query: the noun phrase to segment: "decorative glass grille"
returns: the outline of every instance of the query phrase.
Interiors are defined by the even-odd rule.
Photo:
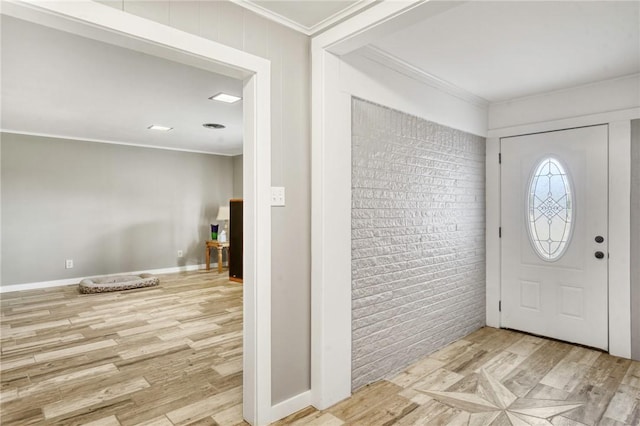
[[[558,159],[550,156],[541,161],[535,166],[528,190],[527,220],[531,244],[538,255],[545,261],[556,261],[563,255],[567,248],[571,235],[574,215],[571,183],[566,170]]]

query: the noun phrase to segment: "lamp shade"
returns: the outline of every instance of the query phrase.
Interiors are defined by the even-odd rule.
[[[230,211],[228,206],[220,206],[218,212],[216,220],[221,221],[225,220],[223,221],[229,220],[230,216]]]

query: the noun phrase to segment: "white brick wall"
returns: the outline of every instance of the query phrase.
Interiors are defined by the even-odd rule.
[[[355,98],[352,102],[352,329],[353,336],[352,363],[352,389],[396,373],[416,360],[469,333],[485,324],[485,139]]]

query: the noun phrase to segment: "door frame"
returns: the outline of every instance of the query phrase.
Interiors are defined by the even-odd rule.
[[[583,228],[580,242],[574,241],[580,245],[592,240],[593,234],[588,232],[590,220],[586,220],[584,211],[588,204],[593,209],[595,201],[589,201],[590,195],[586,195],[588,186],[576,179],[578,173],[583,174],[583,178],[588,179],[591,172],[589,165],[594,166],[597,170],[599,190],[607,191],[598,200],[608,200],[609,184],[608,158],[599,157],[600,154],[608,157],[608,125],[597,125],[567,128],[553,131],[538,132],[499,138],[501,154],[499,158],[501,178],[501,216],[506,213],[509,227],[520,226],[515,235],[509,232],[503,235],[499,231],[501,255],[501,276],[500,297],[505,304],[500,303],[500,325],[522,331],[536,333],[535,329],[547,329],[539,335],[589,345],[599,349],[608,350],[609,333],[608,326],[609,308],[608,304],[609,268],[609,257],[592,264],[590,270],[586,263],[582,269],[578,268],[579,258],[573,258],[567,265],[562,258],[567,257],[569,251],[582,256],[587,253],[581,248],[570,248],[579,227]],[[557,258],[550,262],[546,259],[540,260],[540,250],[533,248],[531,229],[526,229],[530,224],[523,219],[528,208],[525,201],[531,188],[534,170],[540,166],[542,160],[550,157],[555,157],[565,169],[572,194],[574,217],[569,234],[568,245]],[[543,292],[543,286],[550,292],[552,285],[554,294],[559,290],[559,282],[545,284],[545,280],[557,275],[558,271],[552,269],[541,279],[539,299],[541,303],[539,313],[544,317],[552,316],[555,320],[541,324],[527,316],[535,314],[524,312],[512,303],[519,292],[513,293],[513,286],[504,286],[504,274],[508,273],[511,284],[518,275],[525,274],[528,280],[535,280],[534,276],[544,273],[539,269],[555,265],[555,261],[559,261],[556,267],[564,270],[575,269],[585,279],[590,276],[588,270],[598,274],[598,280],[578,288],[587,289],[594,285],[598,290],[584,298],[597,303],[597,307],[587,303],[596,310],[596,321],[589,324],[598,330],[597,334],[585,333],[585,326],[590,321],[584,317],[585,322],[580,326],[570,325],[574,333],[569,333],[558,323],[563,321],[561,317],[556,318],[552,312],[542,306],[544,300],[548,301],[552,294]],[[608,203],[597,202],[598,213],[607,215],[606,221],[601,221],[601,216],[597,215],[599,225],[597,233],[605,233],[606,245],[599,248],[608,250]],[[589,151],[581,151],[584,156],[582,168],[579,161],[569,159],[566,151],[572,151],[580,146],[584,146],[584,138],[590,139]],[[513,199],[515,195],[514,190],[521,194],[514,198],[521,199],[521,206],[517,209],[518,213],[514,215],[514,210],[503,203],[505,184],[510,188],[505,199]],[[518,260],[519,254],[514,257],[514,251],[525,250],[528,254],[528,261]],[[570,141],[570,149],[559,147],[559,152],[554,152],[550,147]],[[516,189],[513,185],[514,179],[518,181],[524,179],[525,188]],[[521,175],[523,171],[518,165],[519,159],[528,163],[526,173]],[[597,163],[589,162],[593,154],[591,150],[598,151]],[[538,268],[536,273],[524,271],[529,268]],[[521,238],[529,239],[528,243],[517,243]],[[504,251],[504,244],[509,241],[509,251]],[[556,141],[550,144],[542,141],[549,139]],[[569,279],[570,286],[580,286]],[[509,268],[513,263],[518,265],[515,270]],[[545,148],[536,147],[538,143],[545,144]],[[576,206],[582,198],[583,207]],[[522,322],[526,316],[532,321]],[[584,198],[579,195],[580,191],[585,192]],[[515,154],[523,157],[512,158]],[[505,175],[507,169],[511,174]],[[598,249],[594,248],[589,254]],[[590,179],[591,184],[596,183]],[[504,298],[510,298],[510,302]]]
[[[500,129],[490,130],[488,135],[486,149],[486,261],[487,269],[486,284],[487,288],[486,295],[487,326],[500,328],[501,324],[501,314],[499,310],[501,295],[501,242],[498,234],[501,221],[501,199],[499,154],[500,146],[500,138],[602,124],[608,124],[609,148],[608,167],[609,171],[608,230],[609,228],[608,310],[609,354],[630,358],[631,352],[630,253],[630,173],[631,169],[630,156],[631,141],[630,132],[630,121],[638,112],[634,110],[624,110],[610,113],[605,113]]]
[[[271,386],[271,207],[270,200],[271,170],[270,61],[260,57],[89,0],[79,0],[71,2],[45,2],[34,0],[2,2],[0,12],[10,16],[135,50],[243,80],[243,110],[244,132],[243,155],[243,187],[245,204],[244,225],[244,241],[243,370],[243,414],[245,419],[255,425],[268,424],[272,419]]]

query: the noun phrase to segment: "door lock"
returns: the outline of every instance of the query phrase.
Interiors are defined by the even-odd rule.
[[[603,259],[604,257],[604,253],[600,251],[596,251],[598,252],[595,252],[595,257],[598,259]]]
[[[598,236],[595,237],[595,242],[598,243],[603,243],[604,241],[604,237],[598,235]]]

